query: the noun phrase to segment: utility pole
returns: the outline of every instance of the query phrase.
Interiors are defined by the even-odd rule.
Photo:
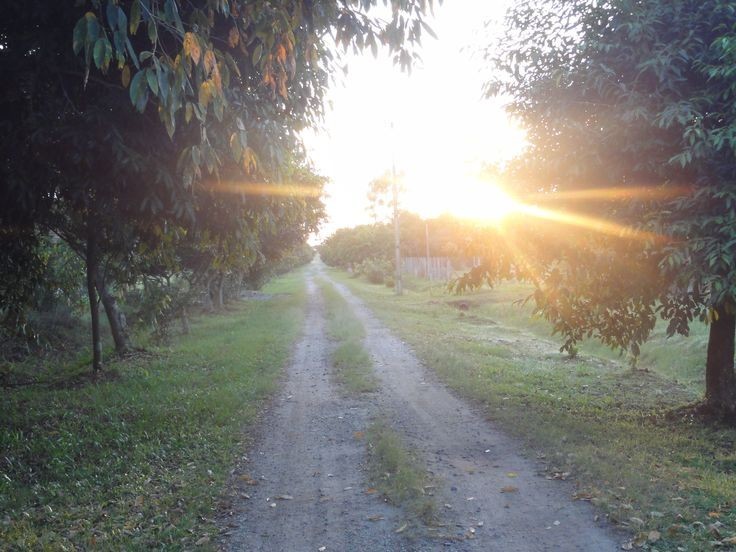
[[[398,194],[398,186],[395,161],[395,141],[394,126],[392,121],[391,125],[392,141],[392,180],[393,202],[394,233],[395,249],[395,294],[400,296],[403,293],[402,286],[401,255],[400,246],[400,228],[399,217]]]
[[[426,277],[428,281],[432,280],[430,273],[430,254],[429,237],[428,224],[428,220],[425,220],[425,234],[426,256]]]

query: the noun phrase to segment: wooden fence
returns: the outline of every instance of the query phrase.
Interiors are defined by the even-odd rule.
[[[479,259],[462,259],[446,257],[406,257],[402,259],[402,273],[410,275],[419,278],[427,279],[431,281],[442,281],[446,282],[459,274],[468,270],[479,263]]]

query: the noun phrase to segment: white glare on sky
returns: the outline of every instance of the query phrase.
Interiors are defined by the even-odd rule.
[[[517,153],[523,145],[523,134],[504,114],[501,99],[482,99],[482,88],[489,71],[479,52],[489,35],[484,26],[485,21],[502,19],[508,1],[492,0],[446,0],[443,6],[435,7],[435,17],[429,22],[439,39],[434,39],[425,33],[421,50],[422,61],[416,65],[410,75],[402,73],[384,54],[374,58],[368,53],[347,58],[350,73],[328,93],[333,107],[327,112],[323,130],[305,135],[308,152],[318,172],[329,178],[326,203],[329,220],[320,235],[325,238],[337,228],[372,222],[366,207],[369,181],[389,171],[394,159],[398,173],[404,173],[401,207],[425,216],[436,216],[447,210],[461,216],[463,200],[456,195],[463,182],[471,181],[483,163],[499,162]]]

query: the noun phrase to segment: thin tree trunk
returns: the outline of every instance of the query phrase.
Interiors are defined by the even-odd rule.
[[[97,284],[97,289],[104,307],[117,354],[122,355],[130,351],[130,344],[127,332],[127,327],[123,313],[119,309],[116,299],[110,292],[102,279],[98,277]]]
[[[92,331],[92,349],[93,357],[92,368],[95,373],[99,372],[102,367],[102,349],[100,332],[98,298],[96,288],[96,282],[98,275],[99,262],[97,244],[97,238],[91,226],[88,230],[86,249],[86,275],[88,296],[90,308]]]
[[[218,282],[217,297],[217,301],[216,306],[217,310],[222,310],[224,307],[224,288],[225,278],[224,273],[220,272]]]
[[[736,327],[736,317],[732,314],[719,312],[719,317],[711,323],[710,328],[707,352],[706,375],[706,404],[716,414],[729,418],[736,418],[736,374],[734,370],[734,354]]]
[[[182,333],[187,336],[190,332],[190,326],[187,308],[185,305],[181,309],[180,313],[182,328]]]
[[[206,282],[206,286],[205,303],[204,308],[208,311],[212,311],[214,308],[214,303],[212,286],[215,276],[208,276]]]

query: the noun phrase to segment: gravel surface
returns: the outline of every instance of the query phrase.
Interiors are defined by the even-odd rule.
[[[483,551],[615,551],[626,538],[594,521],[594,513],[587,503],[571,501],[573,487],[567,482],[548,480],[539,474],[539,465],[521,455],[519,446],[496,429],[470,406],[453,395],[422,366],[408,346],[395,336],[345,286],[334,284],[366,327],[365,346],[373,358],[375,371],[381,382],[381,391],[356,398],[346,397],[331,380],[329,358],[333,346],[326,334],[324,304],[314,280],[315,274],[329,279],[316,262],[307,274],[308,304],[304,331],[287,370],[283,389],[264,418],[255,446],[234,481],[239,489],[225,549],[242,551],[427,551],[432,550]],[[366,491],[366,452],[362,434],[376,416],[387,419],[411,449],[416,450],[438,483],[436,498],[442,526],[425,530],[427,536],[396,534],[404,518],[402,512]]]

